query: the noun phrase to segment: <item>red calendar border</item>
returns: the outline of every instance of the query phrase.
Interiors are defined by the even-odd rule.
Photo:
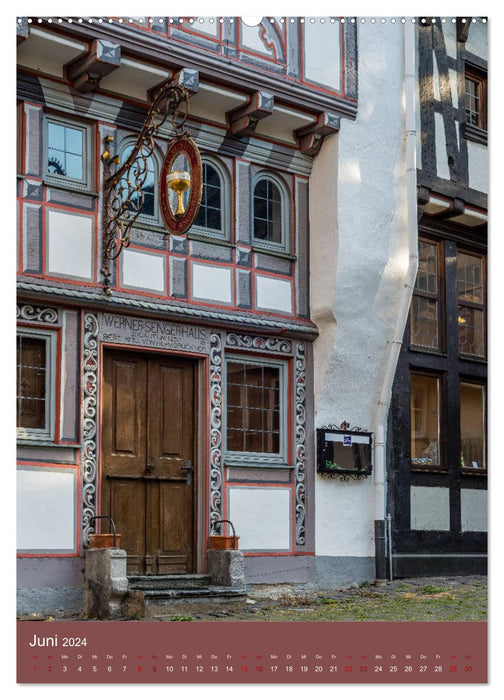
[[[348,683],[487,683],[487,622],[216,622],[123,622],[103,621],[45,623],[25,621],[17,623],[17,683]],[[76,641],[84,639],[87,645],[78,645]]]

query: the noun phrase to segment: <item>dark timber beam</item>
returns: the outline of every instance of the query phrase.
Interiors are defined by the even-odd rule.
[[[460,42],[465,43],[467,40],[472,17],[457,17],[456,20],[457,37],[457,41]],[[464,22],[461,20],[465,20]]]
[[[17,41],[17,46],[23,42],[28,38],[29,34],[29,25],[26,17],[22,17],[17,23],[16,29]]]
[[[230,132],[238,136],[243,136],[248,135],[254,132],[259,121],[272,114],[274,106],[274,96],[270,93],[261,91],[257,91],[252,95],[248,105],[227,112],[227,118]]]
[[[102,78],[119,68],[121,63],[121,49],[120,45],[101,39],[97,39],[92,42],[90,52],[72,62],[66,66],[66,72],[67,78],[72,84],[75,89],[81,92],[90,92],[97,89]]]
[[[340,127],[340,118],[332,113],[324,112],[319,114],[316,122],[306,127],[299,129],[294,132],[299,147],[302,153],[306,155],[316,155],[319,151],[326,136],[339,131]]]

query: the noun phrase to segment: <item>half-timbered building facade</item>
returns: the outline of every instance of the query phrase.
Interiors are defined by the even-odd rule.
[[[255,27],[237,18],[33,18],[18,18],[17,153],[18,248],[17,357],[18,601],[20,612],[81,609],[84,551],[98,515],[112,516],[128,558],[129,576],[205,574],[209,535],[226,530],[220,520],[232,521],[244,556],[247,584],[286,583],[328,588],[339,583],[434,572],[481,571],[486,534],[486,334],[486,24],[479,18],[402,21],[389,18],[265,18]],[[201,154],[203,186],[198,214],[186,234],[166,230],[159,201],[164,155],[177,127],[177,118],[163,122],[143,163],[143,186],[131,196],[131,209],[143,202],[128,242],[114,260],[107,256],[105,184],[131,155],[153,99],[168,79],[190,95],[186,125]],[[116,187],[129,186],[122,175]]]

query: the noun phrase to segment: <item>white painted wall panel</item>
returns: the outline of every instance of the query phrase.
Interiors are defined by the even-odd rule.
[[[206,300],[221,304],[232,304],[232,269],[213,265],[205,265],[192,263],[191,272],[192,299],[197,299]]]
[[[291,489],[277,487],[273,488],[234,488],[229,488],[229,518],[232,522],[240,539],[238,547],[242,550],[258,550],[262,551],[277,550],[287,550],[291,549],[290,538],[290,511]]]
[[[443,115],[435,112],[435,133],[436,149],[437,171],[437,176],[444,179],[450,180],[450,174],[446,146],[446,137],[443,119]]]
[[[122,252],[121,257],[121,286],[155,291],[165,293],[166,291],[166,259],[164,255],[146,253],[131,249],[127,249]]]
[[[48,468],[34,469],[23,469],[19,468],[17,472],[17,546],[19,550],[70,551],[75,550],[76,524],[76,497],[75,470],[69,469],[54,471]]]
[[[449,502],[449,489],[442,487],[411,487],[411,529],[431,531],[438,530],[450,530]]]
[[[488,193],[488,148],[484,145],[469,140],[467,141],[468,157],[469,183],[470,187],[479,191]]]
[[[462,531],[467,531],[486,532],[488,529],[488,494],[486,490],[474,489],[461,489],[461,511]]]
[[[289,313],[293,313],[292,302],[292,285],[290,281],[258,275],[256,275],[256,308],[261,309]]]
[[[323,24],[318,18],[314,23],[306,21],[304,25],[304,76],[306,81],[327,86],[338,92],[341,88],[341,26],[339,22],[331,23],[327,17]]]
[[[93,277],[93,219],[88,216],[74,215],[59,211],[49,210],[47,224],[47,271],[49,275],[80,278],[91,281]]]

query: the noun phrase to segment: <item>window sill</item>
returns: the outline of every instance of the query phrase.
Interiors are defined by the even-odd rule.
[[[259,245],[253,241],[251,246],[254,253],[259,254],[271,255],[275,257],[287,259],[293,261],[297,259],[295,255],[291,253],[285,251],[274,249],[264,246]]]
[[[294,465],[287,464],[282,458],[272,458],[262,455],[255,456],[251,454],[243,457],[238,457],[234,455],[230,456],[226,456],[224,461],[226,467],[268,468],[287,469],[294,469]]]
[[[58,448],[65,449],[63,448],[77,449],[81,447],[81,443],[57,443],[47,437],[34,438],[18,437],[15,443],[19,446],[44,447]]]
[[[482,129],[473,125],[463,124],[463,137],[469,140],[483,145],[488,146],[488,134],[487,130]]]
[[[487,364],[487,358],[485,357],[467,355],[459,354],[459,359],[465,361],[482,363]]]
[[[486,478],[488,474],[487,469],[463,468],[461,470],[461,475],[463,476],[478,477],[484,477]]]
[[[444,474],[448,475],[449,472],[448,469],[435,465],[433,466],[426,466],[411,464],[410,467],[411,471],[426,473],[440,474]]]
[[[187,236],[188,240],[193,240],[206,243],[219,245],[225,247],[230,248],[234,248],[235,244],[228,239],[221,236],[220,237],[216,234],[207,233],[199,232],[194,232],[188,231]]]
[[[62,179],[54,179],[46,174],[43,178],[43,184],[47,187],[83,194],[98,198],[99,192],[93,191],[87,184],[70,181],[66,181]]]
[[[447,353],[441,350],[419,346],[415,346],[410,344],[408,349],[413,352],[431,355],[432,356],[447,357]]]

